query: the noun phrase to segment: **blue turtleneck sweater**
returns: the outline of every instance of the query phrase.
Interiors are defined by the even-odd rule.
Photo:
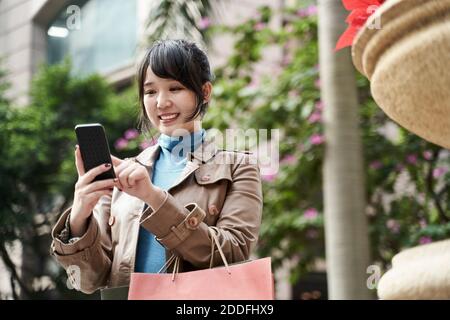
[[[193,152],[201,144],[205,137],[205,130],[203,129],[186,136],[180,136],[174,137],[163,134],[158,138],[158,144],[160,148],[160,153],[154,164],[153,169],[152,183],[156,186],[164,190],[168,190],[177,179],[185,168],[187,160],[186,153],[189,151]],[[135,272],[157,273],[166,262],[165,249],[154,237],[154,235],[142,227],[140,227],[137,247],[135,267]],[[146,209],[147,205],[143,208]]]

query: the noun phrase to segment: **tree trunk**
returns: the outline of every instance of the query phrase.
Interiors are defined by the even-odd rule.
[[[323,174],[324,192],[326,254],[329,298],[334,299],[370,299],[372,296],[366,284],[368,276],[366,272],[370,262],[369,253],[369,239],[365,209],[365,188],[361,139],[358,126],[359,122],[357,92],[354,69],[348,48],[335,53],[334,48],[339,37],[345,29],[345,19],[347,14],[340,0],[319,0],[319,38],[320,60],[321,93],[324,104],[324,122],[326,145]]]

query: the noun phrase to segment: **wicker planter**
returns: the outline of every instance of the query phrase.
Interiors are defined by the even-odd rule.
[[[425,139],[450,150],[450,0],[388,0],[370,17],[365,25],[358,34],[352,47],[353,61],[357,69],[371,81],[371,89],[373,97],[377,103],[389,117],[405,128]],[[375,24],[376,19],[381,19],[381,29],[371,29],[368,27]]]
[[[397,254],[392,260],[392,269],[385,273],[378,283],[378,296],[382,299],[450,299],[450,270],[449,266],[450,256],[450,240],[443,240],[431,244],[419,246],[407,249]]]

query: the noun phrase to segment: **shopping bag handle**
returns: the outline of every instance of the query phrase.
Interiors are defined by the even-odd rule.
[[[172,263],[173,262],[175,262],[175,265],[172,274],[172,280],[173,282],[175,278],[175,274],[178,273],[179,267],[179,262],[180,258],[174,254],[172,254],[172,255],[161,268],[158,272],[158,273],[165,272],[167,269]]]
[[[157,273],[161,273],[166,271],[172,263],[177,257],[175,254],[172,254],[172,255],[161,268]]]
[[[212,268],[215,248],[214,244],[216,245],[219,252],[221,256],[223,262],[225,266],[228,273],[231,274],[227,261],[221,247],[216,234],[215,232],[216,230],[217,232],[216,227],[210,227],[208,228],[211,235],[211,252],[210,267],[208,268]]]
[[[216,246],[219,252],[228,274],[231,274],[228,263],[223,252],[216,234],[217,228],[215,227],[209,227],[208,229],[211,236],[211,251],[210,268],[212,268],[214,255],[215,247]],[[165,272],[173,262],[175,263],[174,268],[172,274],[172,281],[174,281],[176,273],[179,271],[180,257],[174,254],[172,255],[161,268],[157,273]]]

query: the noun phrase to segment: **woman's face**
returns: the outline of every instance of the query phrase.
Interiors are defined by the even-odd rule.
[[[201,122],[198,117],[190,122],[184,123],[184,119],[194,112],[196,104],[196,97],[194,92],[188,89],[176,80],[160,78],[154,74],[149,66],[144,84],[144,96],[143,101],[147,115],[154,127],[158,128],[159,132],[170,136],[175,135],[182,135],[182,132],[173,132],[177,129],[183,129],[192,132],[197,131],[201,129]],[[209,100],[211,85],[209,82],[204,85],[205,102]]]

